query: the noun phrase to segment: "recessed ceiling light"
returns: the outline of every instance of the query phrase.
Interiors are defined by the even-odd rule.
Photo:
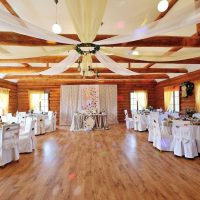
[[[132,53],[132,55],[137,56],[139,55],[139,52],[137,50],[133,50]]]
[[[168,0],[160,0],[160,2],[158,4],[157,8],[159,12],[163,12],[167,10],[169,6],[169,4]]]

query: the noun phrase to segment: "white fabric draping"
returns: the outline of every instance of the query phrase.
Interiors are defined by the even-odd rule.
[[[79,90],[79,98],[78,107],[78,111],[86,110],[91,111],[100,111],[99,108],[99,85],[80,85]]]
[[[137,60],[144,61],[157,61],[161,62],[168,61],[175,61],[188,59],[198,57],[200,56],[200,52],[198,49],[194,49],[189,52],[185,53],[179,52],[173,53],[175,54],[164,55],[160,52],[142,52],[141,50],[139,55],[132,55],[130,49],[125,49],[106,47],[101,47],[102,52],[103,52],[110,55],[110,54],[115,55],[121,57]]]
[[[90,43],[94,40],[96,36],[102,21],[107,3],[107,0],[66,0],[66,3],[71,17],[76,31],[82,43]]]
[[[108,125],[109,124],[114,124],[118,123],[117,116],[117,85],[99,85],[100,105],[100,109],[101,111],[105,111],[107,114]]]
[[[125,68],[121,67],[118,63],[113,60],[108,56],[103,53],[102,51],[97,51],[95,55],[99,61],[103,64],[109,69],[114,72],[120,75],[125,75],[123,76],[132,75],[136,75],[137,73],[131,71]]]
[[[79,98],[80,85],[62,85],[61,88],[60,109],[60,125],[71,125],[72,119],[75,112],[81,111],[80,109],[79,103],[81,102]],[[115,85],[99,85],[99,101],[100,111],[105,111],[107,115],[108,120],[108,124],[113,124],[117,123],[117,86]]]
[[[59,63],[47,70],[40,72],[40,74],[45,75],[55,75],[63,72],[68,69],[71,65],[75,63],[80,56],[80,54],[78,54],[75,50],[71,50],[67,58],[66,58]]]
[[[65,44],[78,44],[81,42],[71,39],[58,35],[55,34],[49,31],[43,29],[26,21],[14,16],[14,15],[11,14],[2,10],[0,10],[0,29],[2,30],[14,32],[25,35],[29,36],[46,40],[51,41],[53,41]]]
[[[185,7],[178,10],[173,14],[151,23],[145,26],[136,29],[132,31],[133,32],[129,35],[117,36],[110,38],[106,39],[95,42],[95,44],[101,45],[105,45],[116,44],[134,41],[163,34],[191,25],[196,24],[200,22],[200,9],[196,9],[194,6],[194,2],[192,2]]]
[[[24,47],[24,51],[22,53],[22,47],[15,46],[15,52],[3,54],[0,55],[1,57],[1,59],[12,59],[27,58],[40,57],[53,55],[57,55],[61,53],[69,51],[74,49],[76,47],[73,45],[66,45],[61,46],[58,46],[54,47],[54,50],[36,51],[38,50],[38,47],[30,47],[34,50],[30,52],[30,51],[25,50],[28,48]],[[20,48],[19,50],[18,52],[18,48]]]
[[[74,113],[78,111],[77,109],[78,107],[79,89],[79,85],[62,85],[61,88],[60,108],[60,125],[71,125],[72,120],[73,116]]]

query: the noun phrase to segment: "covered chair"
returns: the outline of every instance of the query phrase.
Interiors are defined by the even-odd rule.
[[[146,114],[135,114],[134,117],[134,130],[137,131],[146,131],[147,129],[147,119],[145,115]]]
[[[194,116],[193,117],[200,119],[200,113],[196,113],[192,115]]]
[[[172,131],[174,138],[174,154],[177,156],[184,156],[187,158],[193,158],[197,156],[198,156],[197,144],[196,141],[195,136],[192,125],[190,125],[190,121],[183,121],[175,120],[177,121],[173,121]]]
[[[56,113],[52,111],[49,111],[48,113],[48,117],[49,118],[45,119],[45,132],[52,132],[56,130]]]
[[[153,146],[161,151],[173,151],[173,136],[169,134],[167,133],[169,132],[163,132],[160,126],[159,118],[158,118],[155,116],[154,115],[152,119],[153,127],[154,137],[153,142]]]
[[[149,123],[148,121],[148,128],[147,126],[148,132],[148,140],[149,142],[153,142],[154,138],[154,128],[153,119],[156,118],[158,119],[159,117],[159,112],[150,112],[150,114],[148,118]]]
[[[19,147],[20,153],[29,153],[33,151],[36,147],[35,130],[34,132],[35,123],[35,119],[34,121],[31,117],[27,117],[26,120],[25,126],[25,130],[22,132],[20,132],[19,139]]]
[[[127,129],[133,129],[134,127],[134,120],[131,118],[129,118],[128,113],[128,111],[126,110],[124,110],[125,117],[126,125]]]
[[[12,162],[10,161],[15,161],[19,160],[19,125],[17,124],[12,124],[8,125],[4,125],[0,132],[0,166],[4,166],[6,164]]]
[[[36,121],[35,126],[35,135],[45,134],[45,116],[41,114],[38,114],[35,118]]]

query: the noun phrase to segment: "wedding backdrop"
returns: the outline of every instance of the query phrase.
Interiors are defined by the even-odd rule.
[[[108,124],[114,124],[118,123],[117,118],[117,85],[62,85],[61,88],[60,109],[60,125],[71,125],[73,115],[77,112],[83,112],[87,110],[87,111],[94,112],[102,112],[102,111],[106,112],[108,121]]]

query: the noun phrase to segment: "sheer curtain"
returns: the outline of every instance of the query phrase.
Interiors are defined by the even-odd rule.
[[[4,115],[8,113],[9,99],[9,89],[1,88],[0,89],[0,115]]]
[[[40,107],[42,96],[43,98],[44,92],[45,91],[39,90],[30,90],[28,91],[29,95],[29,108],[30,110],[39,111],[39,110],[41,106]]]
[[[171,87],[165,87],[164,90],[164,107],[166,111],[169,109],[171,100],[173,93],[174,86],[169,86]]]
[[[100,100],[100,109],[101,111],[105,111],[107,114],[108,124],[114,124],[118,123],[117,116],[117,85],[101,85],[99,86],[100,90],[99,92]]]
[[[76,112],[78,111],[78,107],[79,89],[79,85],[62,85],[61,88],[60,109],[60,125],[71,125],[72,120],[74,112]]]
[[[136,95],[137,95],[138,105],[139,108],[146,109],[148,104],[148,95],[147,91],[141,90],[142,91],[138,90],[140,91],[135,91]]]
[[[196,81],[195,84],[195,97],[196,111],[199,112],[200,112],[200,81]]]

